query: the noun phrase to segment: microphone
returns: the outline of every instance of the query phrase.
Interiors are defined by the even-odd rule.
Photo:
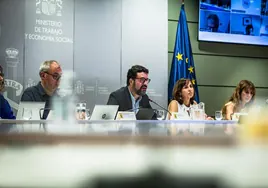
[[[39,115],[40,119],[46,119],[50,110],[52,109],[48,108],[40,108],[39,111]],[[47,113],[48,114],[45,114],[45,110]],[[46,117],[43,116],[46,115]],[[43,110],[43,114],[42,112]]]
[[[156,102],[149,98],[148,99],[149,101],[153,103],[159,107],[164,110],[171,115],[172,115],[170,111],[167,109],[163,107]]]

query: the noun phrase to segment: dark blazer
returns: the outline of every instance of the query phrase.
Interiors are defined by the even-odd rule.
[[[108,100],[107,105],[119,105],[119,107],[118,111],[125,111],[130,110],[134,107],[132,107],[132,102],[130,94],[127,86],[125,87],[123,87],[111,93]],[[148,96],[145,94],[142,98],[139,104],[140,108],[152,108],[149,102]]]

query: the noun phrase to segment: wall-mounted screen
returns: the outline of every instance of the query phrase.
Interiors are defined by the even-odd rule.
[[[268,0],[199,0],[199,25],[198,40],[203,41],[234,43],[242,44],[263,45],[268,46]]]

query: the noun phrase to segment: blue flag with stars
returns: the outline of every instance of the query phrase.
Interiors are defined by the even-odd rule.
[[[173,99],[172,98],[172,94],[173,88],[177,80],[181,79],[182,78],[187,78],[191,80],[193,84],[195,91],[195,100],[198,104],[199,102],[199,97],[196,78],[194,62],[192,52],[189,34],[187,23],[186,14],[184,8],[184,4],[182,4],[178,23],[177,30],[176,39],[174,48],[173,57],[170,73],[169,83],[168,88],[168,102]]]

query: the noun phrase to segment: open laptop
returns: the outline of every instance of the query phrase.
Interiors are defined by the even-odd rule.
[[[16,117],[17,120],[40,120],[40,109],[45,107],[45,102],[23,102],[21,101],[19,105],[19,106]],[[44,114],[41,114],[41,118],[43,115]]]
[[[119,106],[120,105],[95,105],[95,106],[92,113],[90,120],[114,120],[116,116]]]

